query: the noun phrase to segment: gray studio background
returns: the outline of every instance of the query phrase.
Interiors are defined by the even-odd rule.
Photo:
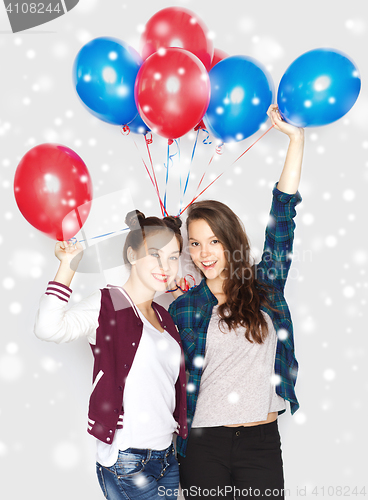
[[[97,36],[115,36],[138,48],[142,27],[157,10],[174,5],[186,6],[202,18],[211,31],[215,46],[232,55],[251,55],[267,66],[277,86],[285,70],[296,57],[313,48],[332,47],[346,52],[356,63],[362,76],[362,92],[353,109],[338,122],[321,128],[307,129],[301,192],[304,200],[298,209],[294,262],[286,291],[294,322],[296,350],[300,368],[296,391],[302,408],[292,418],[289,411],[280,418],[286,485],[290,498],[337,498],[341,491],[348,497],[363,498],[359,493],[366,482],[367,416],[367,243],[366,193],[368,186],[368,71],[367,54],[368,34],[367,5],[362,0],[340,3],[330,0],[291,1],[185,1],[81,0],[78,6],[65,16],[27,32],[12,34],[2,2],[0,6],[0,241],[1,263],[0,403],[0,495],[2,499],[73,500],[97,500],[103,498],[94,471],[94,439],[87,434],[87,408],[92,376],[92,354],[85,340],[59,346],[37,340],[33,333],[34,317],[47,282],[54,277],[58,263],[53,253],[54,242],[28,224],[17,208],[13,194],[13,177],[19,160],[32,146],[47,142],[64,144],[79,153],[91,173],[96,201],[102,198],[86,231],[88,238],[120,229],[125,212],[107,208],[105,217],[99,217],[103,208],[122,197],[147,214],[160,215],[158,202],[133,141],[114,127],[92,117],[79,102],[71,80],[72,63],[81,46]],[[233,166],[229,165],[259,134],[228,147],[208,171],[208,179],[225,170],[225,174],[203,196],[220,199],[242,217],[253,245],[255,258],[262,247],[264,231],[271,200],[271,188],[281,172],[288,139],[274,129]],[[75,275],[72,304],[108,282],[122,283],[124,269]],[[182,165],[173,164],[168,205],[170,213],[177,213],[179,172],[186,171],[195,136],[190,134],[181,141]],[[199,142],[188,192],[192,193],[215,147]],[[156,137],[152,147],[160,185],[164,185],[165,142]],[[146,158],[143,137],[134,136],[140,153]],[[168,304],[168,296],[158,297],[159,302]]]

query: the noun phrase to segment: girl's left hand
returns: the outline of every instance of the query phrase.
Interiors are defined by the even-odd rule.
[[[271,104],[268,109],[267,114],[269,117],[274,128],[286,134],[291,139],[297,138],[296,139],[304,137],[304,129],[292,125],[284,121],[281,117],[278,106],[277,104]]]

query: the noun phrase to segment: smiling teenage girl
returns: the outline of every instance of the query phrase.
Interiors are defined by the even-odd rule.
[[[157,499],[160,485],[168,493],[161,498],[173,499],[178,488],[179,474],[172,441],[173,432],[177,431],[183,439],[187,436],[185,389],[185,371],[180,339],[171,317],[164,308],[152,301],[156,292],[164,292],[178,271],[179,256],[182,249],[182,238],[180,232],[181,220],[171,217],[160,219],[153,217],[145,218],[142,213],[134,211],[127,215],[126,223],[130,228],[123,251],[124,262],[131,267],[130,277],[123,287],[109,285],[68,309],[66,307],[72,291],[69,287],[74,274],[70,264],[73,259],[73,269],[82,255],[82,245],[58,242],[54,251],[61,264],[54,280],[49,282],[46,292],[41,299],[34,332],[40,339],[60,343],[86,337],[90,344],[94,355],[93,385],[89,403],[88,432],[97,438],[97,474],[104,497],[113,500],[132,498],[140,500]]]
[[[251,263],[249,243],[241,222],[229,207],[217,201],[208,200],[197,202],[189,207],[187,222],[190,256],[203,277],[200,285],[181,296],[168,309],[180,331],[189,375],[187,390],[189,437],[177,439],[181,486],[186,498],[202,497],[205,491],[212,491],[211,498],[257,497],[284,498],[283,490],[284,484],[280,440],[277,425],[277,416],[285,411],[286,401],[290,402],[292,414],[297,410],[298,404],[294,390],[297,368],[294,352],[292,323],[284,295],[284,288],[290,264],[294,227],[295,207],[301,200],[298,190],[302,162],[304,139],[303,130],[281,121],[277,107],[272,105],[268,113],[275,128],[289,136],[290,142],[282,174],[273,191],[273,199],[262,259],[258,266]]]

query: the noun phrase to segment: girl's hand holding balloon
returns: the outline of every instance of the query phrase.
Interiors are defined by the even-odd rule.
[[[72,241],[58,241],[55,246],[55,256],[62,262],[60,263],[69,264],[73,261],[73,263],[78,264],[83,256],[83,247],[77,240],[73,243]]]
[[[290,124],[284,121],[282,118],[277,104],[269,106],[267,113],[274,128],[285,134],[289,137],[290,141],[285,161],[284,167],[277,186],[279,190],[285,193],[294,194],[297,190],[299,185],[304,147],[304,129]]]
[[[267,113],[271,121],[271,122],[275,129],[286,134],[290,139],[304,139],[304,129],[295,126],[288,123],[282,119],[279,109],[277,104],[273,104],[269,106]]]
[[[58,241],[55,246],[55,255],[60,261],[60,265],[57,273],[54,279],[57,282],[65,285],[69,287],[76,270],[81,259],[83,255],[83,248],[81,244],[77,240],[74,244],[70,241]]]

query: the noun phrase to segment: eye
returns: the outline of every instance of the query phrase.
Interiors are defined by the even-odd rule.
[[[197,242],[193,242],[192,241],[191,246],[195,247],[199,245],[199,243]]]
[[[169,259],[172,260],[177,261],[178,259],[178,257],[174,256],[173,256]]]
[[[214,244],[220,243],[219,242],[219,240],[215,239],[210,242]]]
[[[150,257],[151,256],[155,258],[159,258],[159,254],[157,253],[150,253]]]

